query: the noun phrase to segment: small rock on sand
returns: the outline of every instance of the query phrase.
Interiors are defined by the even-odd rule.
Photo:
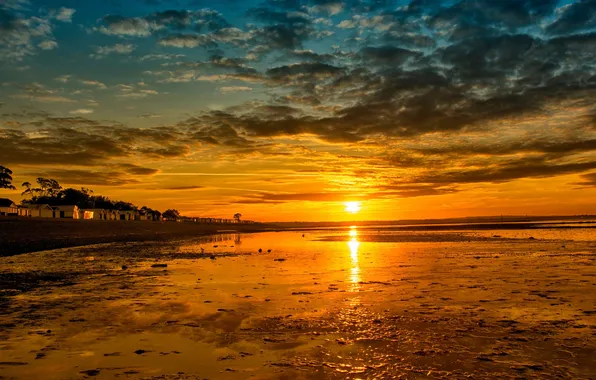
[[[100,372],[99,370],[95,369],[91,370],[87,370],[79,372],[88,376],[97,376]]]
[[[274,261],[281,262],[286,261],[286,259],[284,258],[277,258],[275,259],[274,260]]]
[[[153,268],[165,268],[169,265],[165,264],[154,264],[150,266]]]

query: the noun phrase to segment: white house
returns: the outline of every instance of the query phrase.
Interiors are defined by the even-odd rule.
[[[118,212],[119,216],[119,220],[133,221],[137,219],[138,212],[133,210],[119,210]]]
[[[29,209],[29,216],[34,217],[49,218],[53,218],[54,216],[54,210],[49,205],[45,204],[37,205],[38,204],[33,204],[31,205],[26,205]]]
[[[98,220],[109,220],[109,215],[110,217],[111,212],[110,210],[100,209],[86,209],[82,210],[79,210],[79,216],[87,220],[91,219]]]
[[[119,210],[108,210],[108,214],[107,215],[108,219],[106,220],[120,220]]]
[[[14,202],[9,199],[4,198],[0,198],[0,214],[1,216],[14,215],[18,215],[18,210],[17,206]]]
[[[60,218],[79,219],[79,208],[75,205],[66,205],[62,206],[57,206],[53,207],[55,213],[54,217],[56,218]]]
[[[31,217],[31,210],[29,207],[25,206],[17,206],[19,216],[27,217]]]

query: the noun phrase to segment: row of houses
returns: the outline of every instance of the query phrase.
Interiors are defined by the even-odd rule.
[[[0,216],[6,216],[11,215],[16,216],[31,217],[48,218],[100,220],[122,220],[126,221],[141,220],[155,221],[159,220],[156,215],[133,210],[118,210],[96,209],[80,209],[75,205],[50,206],[46,204],[22,205],[17,205],[9,199],[0,198]]]
[[[174,219],[164,218],[152,213],[146,213],[142,211],[130,210],[85,209],[80,209],[75,205],[52,206],[45,204],[21,205],[17,205],[9,199],[0,198],[0,216],[5,216],[10,215],[27,217],[46,218],[74,219],[97,220],[148,221],[160,221],[164,220],[168,221],[187,222],[205,224],[235,224],[237,223],[248,224],[255,223],[252,221],[238,220],[234,219],[212,218],[179,217]]]

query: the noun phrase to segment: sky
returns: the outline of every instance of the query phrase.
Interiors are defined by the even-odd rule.
[[[15,185],[41,177],[57,179],[64,187],[88,187],[100,194],[161,210],[174,207],[187,216],[231,217],[237,212],[254,221],[427,219],[484,215],[535,215],[596,214],[596,0],[467,0],[457,1],[405,0],[101,0],[1,0],[0,5],[0,164],[12,169]],[[20,200],[20,191],[0,190],[0,196]],[[360,212],[348,213],[344,202],[360,202]]]

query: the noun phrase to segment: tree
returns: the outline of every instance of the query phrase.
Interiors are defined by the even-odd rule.
[[[236,213],[233,218],[235,219],[237,223],[240,223],[240,218],[241,220],[242,214],[240,213]]]
[[[143,213],[148,216],[153,220],[159,220],[161,216],[161,214],[159,211],[155,210],[152,209],[146,206],[142,206],[139,210],[142,214]]]
[[[116,210],[125,211],[133,211],[137,210],[137,206],[129,202],[119,201],[115,203],[114,202],[114,207]]]
[[[37,191],[40,196],[49,197],[53,197],[57,196],[62,189],[62,187],[57,181],[53,179],[49,179],[38,177],[36,180],[40,187],[33,190]]]
[[[165,218],[169,219],[173,219],[177,220],[180,216],[180,213],[175,209],[168,209],[161,215]]]
[[[72,188],[68,188],[61,191],[60,192],[57,197],[60,204],[63,205],[75,205],[83,209],[88,208],[92,208],[94,203],[91,198],[92,190],[85,188],[81,188],[80,190]]]
[[[90,207],[94,208],[101,209],[113,210],[114,208],[114,204],[108,197],[100,195],[96,195],[98,196],[91,196],[90,199],[92,206]]]
[[[50,198],[57,197],[63,189],[61,185],[56,180],[39,177],[35,180],[40,187],[33,188],[30,182],[25,182],[21,185],[26,188],[25,189],[22,194],[24,196],[29,196],[33,199],[40,198]]]
[[[17,189],[12,185],[12,171],[4,166],[0,165],[0,189],[9,189],[13,190]]]

